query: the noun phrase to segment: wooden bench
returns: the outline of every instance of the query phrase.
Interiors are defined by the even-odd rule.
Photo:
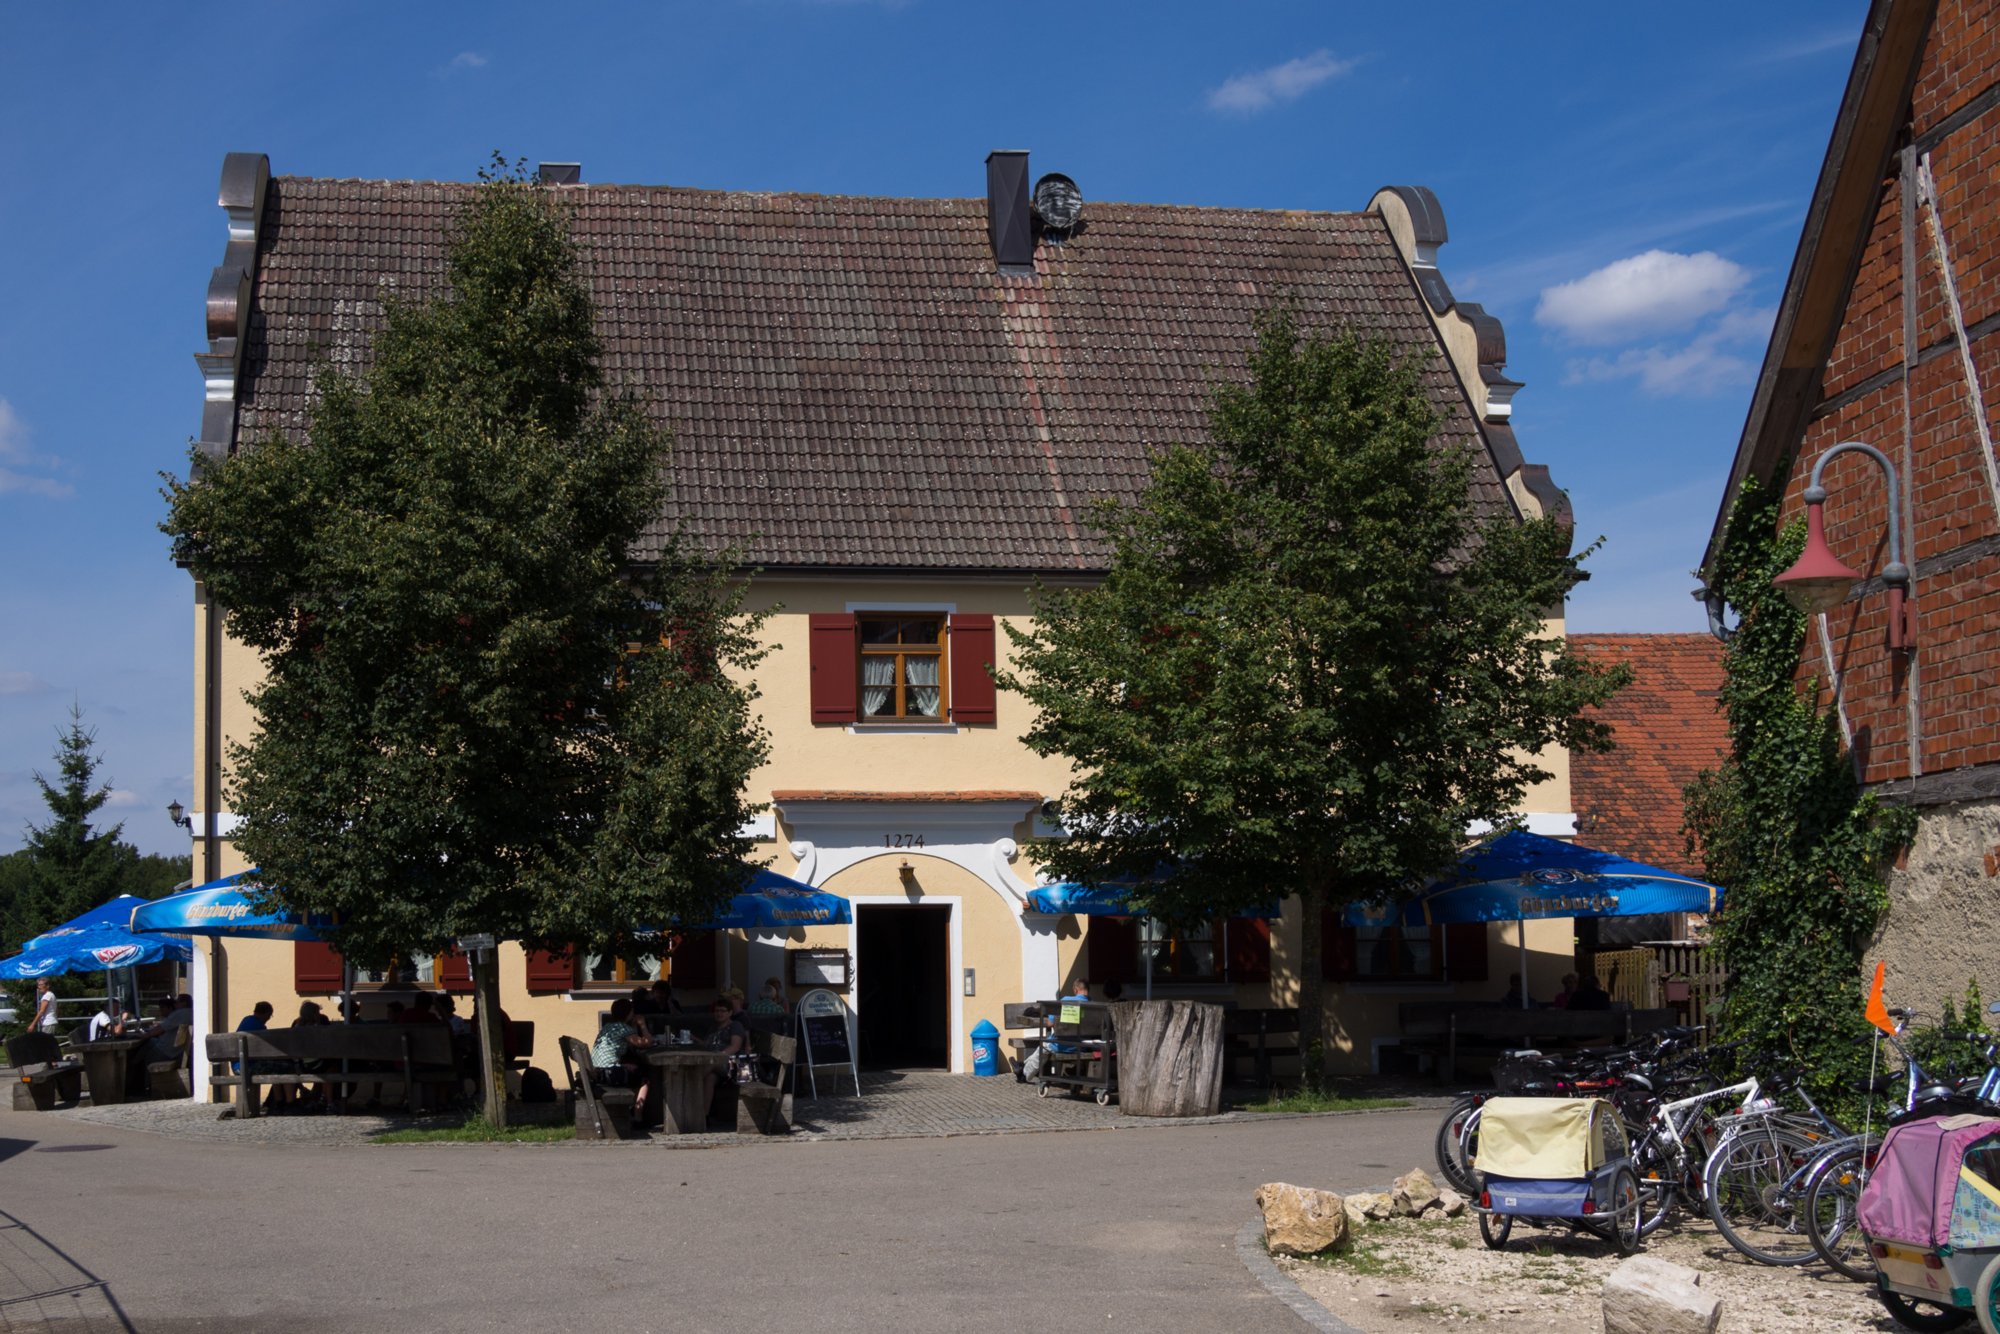
[[[1047,1026],[1041,1002],[1006,1003],[1003,1008],[1003,1028],[1011,1032],[1004,1040],[1012,1052],[1011,1058],[1017,1081],[1026,1082],[1022,1069],[1028,1059],[1043,1043]]]
[[[1237,1083],[1238,1062],[1250,1061],[1252,1069],[1250,1080],[1256,1087],[1270,1088],[1274,1083],[1273,1057],[1300,1058],[1300,1013],[1294,1009],[1229,1009],[1224,1016],[1225,1053],[1225,1083]]]
[[[450,1029],[440,1024],[338,1024],[209,1035],[206,1040],[206,1058],[222,1068],[210,1077],[212,1085],[236,1088],[235,1115],[246,1119],[259,1115],[258,1086],[327,1085],[338,1104],[342,1087],[381,1086],[400,1090],[408,1105],[424,1085],[456,1087],[462,1078],[455,1064]],[[352,1068],[355,1063],[365,1063],[369,1068]]]
[[[609,1138],[628,1139],[633,1137],[633,1109],[637,1092],[630,1088],[608,1087],[598,1081],[588,1045],[579,1039],[566,1035],[559,1040],[567,1081],[573,1097],[576,1134],[578,1138]]]
[[[145,1063],[147,1093],[154,1098],[186,1098],[191,1090],[186,1077],[190,1067],[191,1029],[186,1026],[176,1026],[173,1044],[176,1054],[172,1059]]]
[[[65,1058],[56,1039],[45,1033],[29,1032],[7,1039],[6,1050],[17,1088],[25,1088],[34,1110],[51,1110],[59,1103],[74,1103],[80,1100],[82,1089],[82,1060]]]
[[[738,1133],[783,1134],[791,1130],[793,1107],[792,1081],[798,1045],[794,1038],[754,1030],[750,1036],[750,1051],[760,1057],[767,1057],[778,1063],[774,1081],[736,1085],[736,1128]]]

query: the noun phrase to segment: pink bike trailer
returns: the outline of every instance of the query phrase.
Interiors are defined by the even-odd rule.
[[[1933,1251],[2000,1247],[2000,1127],[2000,1118],[1970,1114],[1911,1121],[1891,1128],[1885,1135],[1876,1164],[1859,1199],[1857,1218],[1863,1233],[1872,1241],[1898,1243]]]

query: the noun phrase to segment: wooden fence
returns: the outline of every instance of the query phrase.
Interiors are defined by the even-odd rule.
[[[1679,1011],[1683,1023],[1712,1027],[1725,990],[1726,978],[1716,948],[1687,942],[1595,952],[1585,966],[1596,972],[1614,1001],[1628,1002],[1636,1009],[1669,1007]]]

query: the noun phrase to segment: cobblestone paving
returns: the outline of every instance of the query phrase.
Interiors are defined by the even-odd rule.
[[[843,1075],[837,1083],[822,1072],[820,1098],[797,1098],[793,1136],[768,1139],[724,1133],[649,1137],[636,1143],[652,1147],[696,1148],[748,1142],[769,1143],[997,1134],[1090,1129],[1128,1129],[1189,1121],[1162,1122],[1122,1116],[1115,1102],[1108,1108],[1052,1090],[1048,1098],[1006,1076],[982,1078],[921,1070],[863,1072],[861,1096],[855,1096],[851,1079]],[[357,1114],[261,1117],[242,1122],[219,1118],[222,1107],[177,1100],[133,1103],[49,1113],[85,1122],[201,1140],[253,1144],[365,1144],[392,1128],[453,1125],[455,1118]],[[1209,1123],[1264,1119],[1256,1113],[1226,1112]],[[521,1109],[536,1119],[560,1118],[561,1107]],[[1432,1099],[1411,1098],[1418,1106]]]
[[[103,1283],[10,1214],[0,1213],[0,1331],[61,1329],[79,1334],[129,1332],[132,1328]]]

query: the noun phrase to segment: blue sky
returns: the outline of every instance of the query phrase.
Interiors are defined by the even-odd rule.
[[[1068,173],[1090,199],[1326,210],[1358,209],[1385,183],[1432,186],[1452,232],[1439,263],[1456,293],[1506,322],[1520,444],[1572,494],[1581,536],[1607,539],[1571,608],[1572,629],[1699,630],[1687,572],[1699,559],[1866,8],[1865,0],[1637,6],[1337,3],[989,5],[940,1],[714,0],[704,5],[8,6],[0,24],[0,569],[0,851],[44,813],[33,785],[73,701],[95,729],[126,836],[146,851],[186,851],[161,809],[191,796],[192,624],[190,581],[167,561],[156,473],[179,468],[199,420],[203,290],[225,240],[215,185],[225,151],[265,151],[281,175],[468,179],[495,149],[530,160],[581,160],[586,181],[913,196],[977,196],[990,148],[1029,148],[1032,170]]]

